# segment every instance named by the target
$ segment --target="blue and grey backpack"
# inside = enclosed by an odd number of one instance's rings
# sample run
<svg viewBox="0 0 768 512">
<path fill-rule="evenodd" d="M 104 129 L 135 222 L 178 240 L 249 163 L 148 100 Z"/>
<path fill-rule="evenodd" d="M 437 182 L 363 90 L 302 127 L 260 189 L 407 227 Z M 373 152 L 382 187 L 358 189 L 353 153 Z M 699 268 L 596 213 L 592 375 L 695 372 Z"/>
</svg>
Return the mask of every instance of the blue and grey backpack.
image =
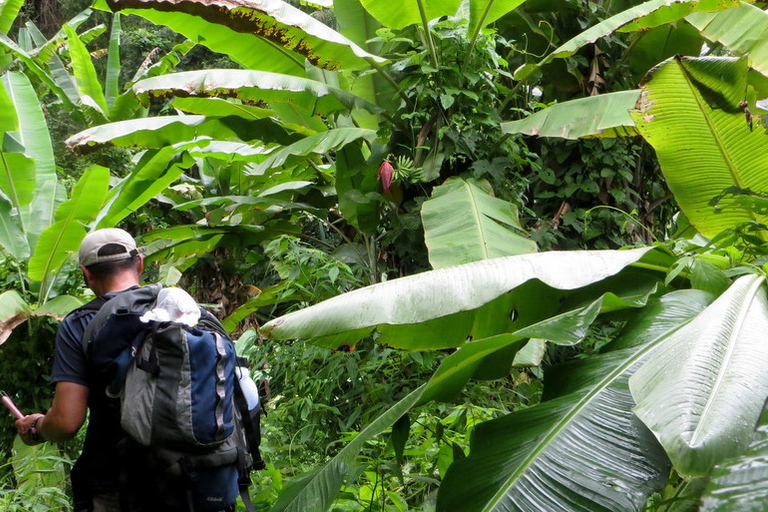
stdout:
<svg viewBox="0 0 768 512">
<path fill-rule="evenodd" d="M 120 424 L 127 437 L 122 451 L 127 459 L 119 462 L 127 474 L 121 477 L 121 484 L 130 489 L 154 487 L 147 495 L 164 503 L 153 503 L 153 509 L 210 512 L 233 510 L 239 493 L 249 511 L 254 511 L 248 493 L 250 471 L 265 467 L 259 453 L 261 404 L 249 405 L 240 380 L 247 377 L 247 360 L 237 357 L 234 346 L 220 322 L 201 307 L 201 318 L 194 327 L 172 322 L 141 321 L 140 317 L 153 308 L 162 285 L 150 285 L 129 290 L 99 304 L 100 308 L 85 331 L 83 343 L 89 361 L 106 387 L 107 394 L 119 403 Z"/>
</svg>

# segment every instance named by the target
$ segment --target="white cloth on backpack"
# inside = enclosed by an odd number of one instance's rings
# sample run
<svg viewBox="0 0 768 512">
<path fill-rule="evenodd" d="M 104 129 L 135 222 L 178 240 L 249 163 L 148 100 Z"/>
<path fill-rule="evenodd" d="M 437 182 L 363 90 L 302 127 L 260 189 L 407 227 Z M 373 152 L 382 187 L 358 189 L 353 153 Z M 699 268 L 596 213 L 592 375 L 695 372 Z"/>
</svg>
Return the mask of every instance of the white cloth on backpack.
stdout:
<svg viewBox="0 0 768 512">
<path fill-rule="evenodd" d="M 191 326 L 196 326 L 200 317 L 200 311 L 196 301 L 185 291 L 179 288 L 164 288 L 158 292 L 156 306 L 141 316 L 140 320 L 145 323 L 152 321 L 181 323 Z"/>
</svg>

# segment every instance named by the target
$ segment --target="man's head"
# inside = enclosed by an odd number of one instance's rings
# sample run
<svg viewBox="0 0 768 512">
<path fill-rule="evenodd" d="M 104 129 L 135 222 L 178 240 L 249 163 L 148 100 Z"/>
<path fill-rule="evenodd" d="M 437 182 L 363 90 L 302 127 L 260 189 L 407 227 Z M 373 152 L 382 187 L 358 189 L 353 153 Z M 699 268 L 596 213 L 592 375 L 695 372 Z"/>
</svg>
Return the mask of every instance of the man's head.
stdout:
<svg viewBox="0 0 768 512">
<path fill-rule="evenodd" d="M 131 235 L 123 230 L 115 228 L 97 230 L 88 234 L 81 243 L 79 254 L 80 265 L 87 283 L 96 293 L 101 294 L 111 291 L 120 291 L 125 283 L 130 283 L 126 288 L 138 283 L 138 278 L 143 269 L 143 263 L 142 248 L 138 248 L 135 241 Z"/>
</svg>

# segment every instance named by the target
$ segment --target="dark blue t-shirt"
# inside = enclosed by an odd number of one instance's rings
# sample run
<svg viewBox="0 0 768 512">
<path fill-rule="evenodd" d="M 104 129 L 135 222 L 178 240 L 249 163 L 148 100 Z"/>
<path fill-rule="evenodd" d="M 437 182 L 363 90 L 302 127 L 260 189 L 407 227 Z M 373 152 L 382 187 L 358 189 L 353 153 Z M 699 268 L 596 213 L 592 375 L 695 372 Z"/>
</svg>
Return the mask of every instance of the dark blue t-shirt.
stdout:
<svg viewBox="0 0 768 512">
<path fill-rule="evenodd" d="M 93 495 L 116 492 L 118 488 L 117 445 L 123 437 L 119 421 L 119 404 L 106 396 L 104 383 L 100 383 L 87 359 L 82 340 L 86 328 L 98 311 L 89 309 L 80 309 L 74 311 L 63 320 L 57 331 L 51 383 L 70 382 L 89 387 L 88 407 L 89 411 L 89 422 L 82 453 L 72 470 L 73 497 L 75 504 L 90 502 Z M 112 298 L 120 292 L 108 293 L 104 298 Z"/>
</svg>

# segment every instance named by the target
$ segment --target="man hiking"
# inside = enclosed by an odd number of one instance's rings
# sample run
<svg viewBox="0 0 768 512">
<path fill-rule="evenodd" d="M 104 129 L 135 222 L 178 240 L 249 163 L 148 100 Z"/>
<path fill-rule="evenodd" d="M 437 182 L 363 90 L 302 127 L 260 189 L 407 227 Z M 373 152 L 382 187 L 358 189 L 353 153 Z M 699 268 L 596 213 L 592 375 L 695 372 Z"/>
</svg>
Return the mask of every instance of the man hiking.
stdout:
<svg viewBox="0 0 768 512">
<path fill-rule="evenodd" d="M 95 379 L 83 349 L 82 338 L 86 327 L 96 314 L 98 309 L 83 307 L 71 312 L 59 326 L 56 337 L 55 352 L 51 381 L 56 386 L 52 407 L 45 414 L 37 413 L 28 415 L 16 422 L 18 434 L 25 443 L 31 445 L 46 441 L 62 442 L 73 438 L 85 421 L 87 409 L 91 412 L 82 453 L 71 471 L 74 512 L 121 512 L 119 489 L 118 444 L 123 437 L 114 403 L 110 403 L 103 386 Z M 139 286 L 139 279 L 143 269 L 143 257 L 132 236 L 123 230 L 112 228 L 94 231 L 85 237 L 79 251 L 79 262 L 87 285 L 98 297 L 111 298 L 126 290 Z M 127 510 L 141 510 L 130 506 Z"/>
</svg>

